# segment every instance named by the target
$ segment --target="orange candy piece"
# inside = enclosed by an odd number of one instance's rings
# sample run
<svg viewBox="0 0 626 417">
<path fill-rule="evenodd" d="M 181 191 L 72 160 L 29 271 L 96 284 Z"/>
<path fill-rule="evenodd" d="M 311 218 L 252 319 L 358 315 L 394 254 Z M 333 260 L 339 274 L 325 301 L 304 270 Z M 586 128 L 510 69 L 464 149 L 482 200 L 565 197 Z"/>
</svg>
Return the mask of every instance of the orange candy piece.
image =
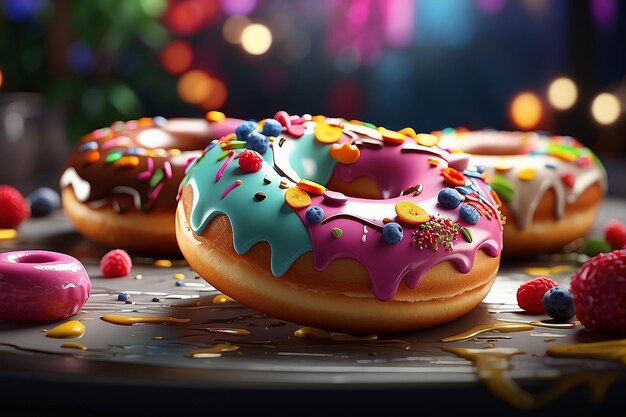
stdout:
<svg viewBox="0 0 626 417">
<path fill-rule="evenodd" d="M 410 201 L 407 200 L 396 203 L 395 208 L 396 213 L 399 220 L 400 221 L 406 224 L 413 225 L 418 225 L 427 222 L 429 219 L 429 215 L 423 208 Z"/>
<path fill-rule="evenodd" d="M 360 155 L 360 150 L 358 147 L 347 142 L 340 144 L 334 144 L 330 147 L 329 151 L 329 155 L 339 163 L 348 165 L 355 163 L 359 159 Z"/>
<path fill-rule="evenodd" d="M 455 186 L 465 186 L 465 179 L 463 175 L 457 170 L 448 166 L 447 168 L 442 169 L 441 174 L 446 182 L 450 185 Z"/>
<path fill-rule="evenodd" d="M 343 134 L 343 130 L 338 127 L 329 125 L 325 123 L 319 122 L 315 125 L 314 133 L 315 139 L 322 143 L 328 144 L 337 142 L 341 138 Z"/>
<path fill-rule="evenodd" d="M 326 191 L 326 187 L 313 181 L 305 179 L 298 182 L 297 187 L 309 193 L 318 195 L 322 195 Z M 309 203 L 310 205 L 310 200 Z"/>
<path fill-rule="evenodd" d="M 207 121 L 212 122 L 219 122 L 224 120 L 225 118 L 225 114 L 221 112 L 217 111 L 210 111 L 206 113 L 205 117 Z"/>
<path fill-rule="evenodd" d="M 406 135 L 392 130 L 387 129 L 383 127 L 378 127 L 378 131 L 382 134 L 383 141 L 385 144 L 397 146 L 402 144 L 406 139 Z"/>
<path fill-rule="evenodd" d="M 296 209 L 301 209 L 307 207 L 311 205 L 311 199 L 308 193 L 300 188 L 296 187 L 289 187 L 285 193 L 285 201 L 291 208 Z"/>
<path fill-rule="evenodd" d="M 417 139 L 417 134 L 413 128 L 409 127 L 406 127 L 398 131 L 398 133 L 408 136 L 414 139 Z"/>
</svg>

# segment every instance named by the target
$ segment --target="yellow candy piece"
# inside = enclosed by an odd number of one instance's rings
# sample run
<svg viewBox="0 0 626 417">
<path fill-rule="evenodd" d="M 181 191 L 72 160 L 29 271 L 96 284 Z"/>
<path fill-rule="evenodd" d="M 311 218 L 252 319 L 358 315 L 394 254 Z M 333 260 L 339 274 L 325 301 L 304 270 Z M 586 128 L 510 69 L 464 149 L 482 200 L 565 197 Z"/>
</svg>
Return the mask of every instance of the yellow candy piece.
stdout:
<svg viewBox="0 0 626 417">
<path fill-rule="evenodd" d="M 513 166 L 513 165 L 512 161 L 508 158 L 500 158 L 496 163 L 494 167 L 496 171 L 505 171 L 510 170 Z"/>
<path fill-rule="evenodd" d="M 402 222 L 406 224 L 413 225 L 418 225 L 427 222 L 429 219 L 429 214 L 423 209 L 421 207 L 410 201 L 401 201 L 395 204 L 395 209 L 398 219 Z"/>
<path fill-rule="evenodd" d="M 340 145 L 338 144 L 334 144 L 330 147 L 329 151 L 329 155 L 339 163 L 347 165 L 355 163 L 359 159 L 360 155 L 360 150 L 358 147 L 347 142 L 345 142 Z"/>
<path fill-rule="evenodd" d="M 219 122 L 225 119 L 225 114 L 221 112 L 217 111 L 210 111 L 206 113 L 206 117 L 207 121 L 212 122 Z"/>
<path fill-rule="evenodd" d="M 301 209 L 307 207 L 311 205 L 311 199 L 308 193 L 300 188 L 296 187 L 289 187 L 285 193 L 285 201 L 291 208 L 296 209 Z"/>
<path fill-rule="evenodd" d="M 13 239 L 17 237 L 17 231 L 14 229 L 0 229 L 0 240 L 8 240 Z"/>
<path fill-rule="evenodd" d="M 142 127 L 149 127 L 153 126 L 153 119 L 148 117 L 143 117 L 145 118 L 140 118 L 138 121 L 138 125 Z"/>
<path fill-rule="evenodd" d="M 383 127 L 378 127 L 378 131 L 381 133 L 383 140 L 384 144 L 395 145 L 401 145 L 406 139 L 406 135 L 403 134 L 396 131 L 390 130 Z"/>
<path fill-rule="evenodd" d="M 119 167 L 135 167 L 139 165 L 139 158 L 136 156 L 124 156 L 113 163 L 114 166 Z"/>
<path fill-rule="evenodd" d="M 537 171 L 533 168 L 527 168 L 520 170 L 517 175 L 520 180 L 525 181 L 529 181 L 533 179 L 536 175 Z"/>
<path fill-rule="evenodd" d="M 343 134 L 343 130 L 339 127 L 331 126 L 325 123 L 320 123 L 322 122 L 316 124 L 314 132 L 315 139 L 322 143 L 329 144 L 337 142 L 341 138 Z"/>
<path fill-rule="evenodd" d="M 321 195 L 326 191 L 326 187 L 322 185 L 312 181 L 310 180 L 304 179 L 300 181 L 299 181 L 297 185 L 297 187 L 307 192 L 312 194 Z"/>
<path fill-rule="evenodd" d="M 410 127 L 406 127 L 397 132 L 399 133 L 408 136 L 414 139 L 417 139 L 418 134 L 416 133 L 414 129 Z"/>
<path fill-rule="evenodd" d="M 416 140 L 419 145 L 430 147 L 435 145 L 439 142 L 439 138 L 437 136 L 429 134 L 421 133 L 417 135 Z"/>
</svg>

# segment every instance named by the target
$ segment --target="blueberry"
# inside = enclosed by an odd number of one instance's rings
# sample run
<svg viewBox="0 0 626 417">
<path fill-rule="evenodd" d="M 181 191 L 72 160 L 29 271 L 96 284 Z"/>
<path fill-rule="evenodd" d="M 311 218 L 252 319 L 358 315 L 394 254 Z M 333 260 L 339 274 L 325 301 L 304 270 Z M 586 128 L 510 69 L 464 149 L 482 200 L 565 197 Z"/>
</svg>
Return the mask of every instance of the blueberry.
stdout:
<svg viewBox="0 0 626 417">
<path fill-rule="evenodd" d="M 322 208 L 318 206 L 311 206 L 306 210 L 305 217 L 306 215 L 306 220 L 311 223 L 319 223 L 323 220 L 324 216 L 324 212 Z"/>
<path fill-rule="evenodd" d="M 383 227 L 383 239 L 389 244 L 393 245 L 398 243 L 402 240 L 403 234 L 403 230 L 400 224 L 393 222 L 388 222 Z"/>
<path fill-rule="evenodd" d="M 557 286 L 549 289 L 543 296 L 542 302 L 547 314 L 552 318 L 558 321 L 568 321 L 573 317 L 575 313 L 572 299 L 572 295 L 569 289 L 562 288 L 562 287 Z"/>
<path fill-rule="evenodd" d="M 59 194 L 51 188 L 47 187 L 38 188 L 28 195 L 27 199 L 30 205 L 31 211 L 31 215 L 35 217 L 46 216 L 56 209 L 60 208 L 61 204 L 61 200 Z"/>
<path fill-rule="evenodd" d="M 121 301 L 126 301 L 130 299 L 130 298 L 129 294 L 125 293 L 126 292 L 122 292 L 118 294 L 118 300 Z"/>
<path fill-rule="evenodd" d="M 268 137 L 257 131 L 253 131 L 248 135 L 247 140 L 247 149 L 251 149 L 258 152 L 260 154 L 264 154 L 267 150 L 269 145 L 269 141 Z"/>
<path fill-rule="evenodd" d="M 273 119 L 268 119 L 263 123 L 262 133 L 267 136 L 278 137 L 282 131 L 282 126 L 277 120 Z"/>
<path fill-rule="evenodd" d="M 459 192 L 454 189 L 450 188 L 444 188 L 439 192 L 438 197 L 438 201 L 441 206 L 445 208 L 452 209 L 456 209 L 460 204 L 462 200 L 462 197 Z"/>
<path fill-rule="evenodd" d="M 460 216 L 463 221 L 470 224 L 475 224 L 479 222 L 480 214 L 476 208 L 468 204 L 464 204 L 460 210 Z"/>
<path fill-rule="evenodd" d="M 238 140 L 246 141 L 249 134 L 256 129 L 257 125 L 257 123 L 252 121 L 248 121 L 241 124 L 236 127 L 235 132 L 236 135 Z"/>
</svg>

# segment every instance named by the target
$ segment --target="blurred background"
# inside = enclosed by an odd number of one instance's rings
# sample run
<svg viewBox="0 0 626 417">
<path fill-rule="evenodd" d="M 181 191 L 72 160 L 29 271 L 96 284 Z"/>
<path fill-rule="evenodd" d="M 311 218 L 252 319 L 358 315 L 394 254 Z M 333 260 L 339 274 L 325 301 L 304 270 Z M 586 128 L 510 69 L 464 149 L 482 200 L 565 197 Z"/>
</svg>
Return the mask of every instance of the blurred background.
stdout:
<svg viewBox="0 0 626 417">
<path fill-rule="evenodd" d="M 626 184 L 621 181 L 626 149 L 626 2 L 608 0 L 117 0 L 0 0 L 0 183 L 11 183 L 27 193 L 39 185 L 55 186 L 60 165 L 82 135 L 116 121 L 148 117 L 202 117 L 209 110 L 220 110 L 233 117 L 257 119 L 274 115 L 277 110 L 355 118 L 396 130 L 408 126 L 424 131 L 463 126 L 471 129 L 538 130 L 576 137 L 598 154 L 609 171 L 609 193 L 626 196 Z"/>
</svg>

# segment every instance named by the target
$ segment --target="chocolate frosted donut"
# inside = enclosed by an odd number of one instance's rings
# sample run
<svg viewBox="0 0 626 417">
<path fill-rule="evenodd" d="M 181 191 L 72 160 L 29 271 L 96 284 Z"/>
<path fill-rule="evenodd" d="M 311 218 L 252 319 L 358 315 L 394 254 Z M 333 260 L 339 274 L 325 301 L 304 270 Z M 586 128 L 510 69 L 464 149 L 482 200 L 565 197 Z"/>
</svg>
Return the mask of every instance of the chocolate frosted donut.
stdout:
<svg viewBox="0 0 626 417">
<path fill-rule="evenodd" d="M 64 165 L 60 179 L 63 207 L 67 215 L 79 232 L 90 239 L 107 247 L 119 248 L 142 253 L 174 254 L 179 252 L 175 237 L 174 216 L 177 203 L 177 192 L 189 160 L 198 157 L 210 142 L 232 132 L 243 120 L 227 118 L 220 112 L 208 112 L 205 118 L 186 118 L 166 119 L 162 117 L 148 118 L 114 123 L 109 127 L 98 129 L 84 136 Z"/>
</svg>

